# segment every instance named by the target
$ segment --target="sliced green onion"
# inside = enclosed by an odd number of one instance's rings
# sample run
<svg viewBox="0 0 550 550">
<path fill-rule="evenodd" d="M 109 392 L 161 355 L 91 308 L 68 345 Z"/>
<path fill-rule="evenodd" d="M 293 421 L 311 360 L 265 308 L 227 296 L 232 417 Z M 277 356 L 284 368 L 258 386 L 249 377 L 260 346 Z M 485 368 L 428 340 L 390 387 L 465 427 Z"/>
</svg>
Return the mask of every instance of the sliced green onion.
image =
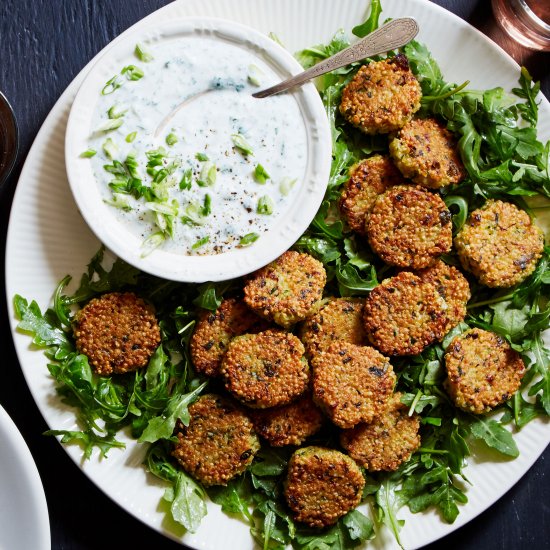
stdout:
<svg viewBox="0 0 550 550">
<path fill-rule="evenodd" d="M 257 240 L 258 240 L 259 236 L 257 233 L 249 233 L 244 236 L 240 239 L 239 244 L 241 246 L 247 246 L 253 243 Z"/>
<path fill-rule="evenodd" d="M 79 155 L 81 159 L 82 158 L 90 158 L 97 154 L 97 151 L 93 149 L 89 149 L 85 151 L 84 151 Z"/>
<path fill-rule="evenodd" d="M 131 211 L 132 209 L 128 202 L 127 196 L 120 193 L 113 193 L 111 201 L 106 199 L 105 198 L 104 202 L 109 205 L 124 211 Z"/>
<path fill-rule="evenodd" d="M 195 155 L 196 159 L 202 162 L 205 162 L 209 160 L 209 157 L 205 154 L 200 152 Z"/>
<path fill-rule="evenodd" d="M 205 223 L 204 216 L 202 215 L 203 207 L 196 201 L 191 201 L 186 207 L 184 211 L 184 216 L 180 217 L 183 224 L 194 226 L 199 226 Z"/>
<path fill-rule="evenodd" d="M 270 177 L 270 176 L 263 166 L 261 164 L 257 164 L 254 171 L 254 178 L 256 182 L 261 184 L 265 184 Z"/>
<path fill-rule="evenodd" d="M 120 118 L 124 116 L 128 109 L 123 110 L 121 111 L 117 110 L 117 105 L 113 105 L 107 112 L 109 119 L 116 119 Z"/>
<path fill-rule="evenodd" d="M 201 215 L 205 217 L 211 214 L 211 196 L 207 193 L 204 198 L 203 205 L 203 206 L 201 210 Z"/>
<path fill-rule="evenodd" d="M 241 134 L 232 134 L 231 136 L 233 144 L 237 148 L 246 155 L 253 155 L 253 150 L 251 146 Z"/>
<path fill-rule="evenodd" d="M 138 58 L 139 59 L 144 62 L 148 62 L 154 59 L 153 55 L 142 45 L 144 44 L 137 43 L 134 52 L 135 54 Z"/>
<path fill-rule="evenodd" d="M 169 133 L 166 137 L 166 142 L 168 146 L 172 146 L 176 144 L 178 141 L 178 137 L 173 133 Z"/>
<path fill-rule="evenodd" d="M 137 132 L 135 131 L 130 133 L 126 136 L 125 141 L 128 143 L 132 143 L 135 139 L 137 135 Z"/>
<path fill-rule="evenodd" d="M 177 216 L 178 212 L 178 208 L 177 201 L 173 201 L 172 204 L 167 203 L 163 202 L 162 203 L 156 202 L 148 202 L 144 205 L 150 210 L 162 214 L 172 216 Z"/>
<path fill-rule="evenodd" d="M 253 64 L 252 64 L 247 68 L 249 69 L 248 80 L 252 85 L 256 86 L 260 86 L 261 84 L 261 77 L 265 75 L 264 74 L 261 70 L 260 68 Z"/>
<path fill-rule="evenodd" d="M 274 204 L 271 198 L 267 195 L 262 197 L 258 200 L 257 209 L 257 214 L 270 215 L 273 213 Z"/>
<path fill-rule="evenodd" d="M 138 67 L 134 65 L 128 65 L 122 69 L 121 74 L 126 75 L 127 79 L 132 81 L 136 81 L 140 79 L 144 76 L 144 72 Z"/>
<path fill-rule="evenodd" d="M 115 119 L 110 119 L 104 123 L 104 124 L 97 128 L 96 132 L 106 132 L 114 130 L 120 127 L 123 123 L 123 119 L 122 118 L 119 118 Z"/>
<path fill-rule="evenodd" d="M 141 256 L 143 258 L 147 256 L 154 250 L 157 248 L 165 241 L 166 237 L 164 233 L 160 231 L 152 234 L 144 240 L 141 246 L 142 251 Z"/>
<path fill-rule="evenodd" d="M 298 179 L 292 179 L 288 177 L 284 177 L 281 181 L 279 185 L 279 190 L 283 196 L 287 196 L 290 192 L 296 183 Z"/>
<path fill-rule="evenodd" d="M 200 177 L 197 181 L 198 185 L 202 187 L 208 186 L 212 186 L 215 184 L 217 177 L 217 169 L 215 164 L 210 161 L 205 162 L 201 171 Z"/>
<path fill-rule="evenodd" d="M 179 188 L 182 190 L 187 190 L 191 189 L 192 183 L 192 169 L 190 168 L 186 170 L 185 170 L 179 183 Z"/>
<path fill-rule="evenodd" d="M 191 248 L 194 250 L 200 248 L 209 242 L 209 236 L 205 236 L 197 241 L 195 244 L 193 244 Z"/>
<path fill-rule="evenodd" d="M 138 172 L 138 162 L 134 154 L 129 153 L 126 158 L 124 163 L 131 177 L 137 179 L 141 179 L 140 175 Z"/>
<path fill-rule="evenodd" d="M 121 87 L 122 84 L 118 82 L 118 75 L 116 75 L 107 81 L 104 87 L 101 92 L 102 95 L 109 95 Z"/>
<path fill-rule="evenodd" d="M 108 158 L 113 159 L 116 157 L 119 149 L 115 142 L 110 138 L 107 138 L 107 139 L 102 145 L 103 150 Z"/>
</svg>

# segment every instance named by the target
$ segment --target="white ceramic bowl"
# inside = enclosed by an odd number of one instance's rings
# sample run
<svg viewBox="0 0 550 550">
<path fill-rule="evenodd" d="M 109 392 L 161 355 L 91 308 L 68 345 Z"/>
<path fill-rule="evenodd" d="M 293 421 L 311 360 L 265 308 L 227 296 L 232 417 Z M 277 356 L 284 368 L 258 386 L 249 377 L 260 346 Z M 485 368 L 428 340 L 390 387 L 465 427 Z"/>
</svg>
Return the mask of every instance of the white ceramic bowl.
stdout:
<svg viewBox="0 0 550 550">
<path fill-rule="evenodd" d="M 274 40 L 247 26 L 217 18 L 182 18 L 131 34 L 128 38 L 114 43 L 94 65 L 84 80 L 76 96 L 70 112 L 65 139 L 65 153 L 67 174 L 76 205 L 89 226 L 101 242 L 117 256 L 143 271 L 166 279 L 184 282 L 200 282 L 225 280 L 249 273 L 270 262 L 290 247 L 307 228 L 321 204 L 329 177 L 331 158 L 331 141 L 329 125 L 321 100 L 313 84 L 309 83 L 287 95 L 286 101 L 292 101 L 299 116 L 291 117 L 296 130 L 305 135 L 303 174 L 274 221 L 255 243 L 245 247 L 235 246 L 223 252 L 199 255 L 183 251 L 172 243 L 158 247 L 144 256 L 143 244 L 146 233 L 141 234 L 122 221 L 120 211 L 107 203 L 105 197 L 107 185 L 100 181 L 98 166 L 99 158 L 82 158 L 80 154 L 90 148 L 90 136 L 97 135 L 97 122 L 98 105 L 104 106 L 104 97 L 101 93 L 105 83 L 130 63 L 146 68 L 135 56 L 135 44 L 142 44 L 154 51 L 155 47 L 199 37 L 207 37 L 229 47 L 245 50 L 273 71 L 271 82 L 265 82 L 266 86 L 273 83 L 273 73 L 280 80 L 303 70 L 293 56 Z M 104 134 L 105 139 L 115 135 L 121 143 L 128 128 L 119 128 Z M 135 85 L 140 83 L 128 82 L 123 79 L 125 85 Z M 116 92 L 111 95 L 115 104 Z"/>
</svg>

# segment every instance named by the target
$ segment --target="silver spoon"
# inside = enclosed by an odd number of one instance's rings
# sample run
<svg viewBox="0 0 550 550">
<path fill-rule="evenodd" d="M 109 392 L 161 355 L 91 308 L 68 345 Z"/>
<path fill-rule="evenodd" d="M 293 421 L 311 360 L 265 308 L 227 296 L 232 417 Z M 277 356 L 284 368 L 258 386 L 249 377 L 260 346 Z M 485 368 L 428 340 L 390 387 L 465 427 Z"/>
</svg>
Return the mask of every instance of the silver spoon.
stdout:
<svg viewBox="0 0 550 550">
<path fill-rule="evenodd" d="M 399 48 L 411 41 L 419 33 L 419 26 L 415 19 L 408 17 L 392 20 L 349 47 L 308 69 L 276 85 L 252 94 L 256 98 L 264 98 L 281 92 L 293 87 L 298 86 L 316 77 L 354 62 Z"/>
</svg>

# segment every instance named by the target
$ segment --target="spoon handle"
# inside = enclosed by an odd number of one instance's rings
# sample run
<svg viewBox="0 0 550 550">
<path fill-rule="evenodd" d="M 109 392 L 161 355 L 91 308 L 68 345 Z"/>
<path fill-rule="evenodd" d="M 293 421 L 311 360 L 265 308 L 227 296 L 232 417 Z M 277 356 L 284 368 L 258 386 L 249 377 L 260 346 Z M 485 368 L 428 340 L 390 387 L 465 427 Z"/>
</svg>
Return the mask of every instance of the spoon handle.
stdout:
<svg viewBox="0 0 550 550">
<path fill-rule="evenodd" d="M 264 98 L 284 91 L 292 87 L 300 85 L 311 79 L 354 62 L 399 48 L 411 41 L 418 34 L 419 26 L 415 19 L 408 17 L 392 20 L 349 47 L 308 69 L 276 85 L 252 94 L 256 98 Z"/>
</svg>

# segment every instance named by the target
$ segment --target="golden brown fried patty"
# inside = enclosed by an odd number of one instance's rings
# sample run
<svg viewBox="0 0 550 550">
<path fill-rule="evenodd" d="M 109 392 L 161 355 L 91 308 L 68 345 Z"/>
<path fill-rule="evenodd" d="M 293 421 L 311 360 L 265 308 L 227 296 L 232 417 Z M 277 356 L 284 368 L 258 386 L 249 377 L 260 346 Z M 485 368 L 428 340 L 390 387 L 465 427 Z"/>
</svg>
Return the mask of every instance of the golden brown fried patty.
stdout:
<svg viewBox="0 0 550 550">
<path fill-rule="evenodd" d="M 489 200 L 483 207 L 472 212 L 454 242 L 457 252 L 463 267 L 475 275 L 481 284 L 491 287 L 509 287 L 521 282 L 533 272 L 544 248 L 544 236 L 542 230 L 534 224 L 526 212 L 507 202 Z"/>
<path fill-rule="evenodd" d="M 251 416 L 256 432 L 272 446 L 301 445 L 307 437 L 314 434 L 321 428 L 324 419 L 323 415 L 312 400 L 309 394 L 288 405 L 266 409 L 259 409 L 251 411 Z"/>
<path fill-rule="evenodd" d="M 363 326 L 362 318 L 364 303 L 364 298 L 332 298 L 321 308 L 318 313 L 306 320 L 301 328 L 300 337 L 306 348 L 307 353 L 311 356 L 320 351 L 327 348 L 333 341 L 340 340 L 359 345 L 366 343 L 366 336 Z"/>
<path fill-rule="evenodd" d="M 396 165 L 403 175 L 418 184 L 426 187 L 435 189 L 460 182 L 467 175 L 458 152 L 455 137 L 444 125 L 434 118 L 412 120 L 399 130 L 389 144 L 390 153 Z"/>
<path fill-rule="evenodd" d="M 175 430 L 178 440 L 172 453 L 184 470 L 206 486 L 217 485 L 226 485 L 231 479 L 245 471 L 252 462 L 255 454 L 260 448 L 259 440 L 253 429 L 252 422 L 241 408 L 234 402 L 224 397 L 212 394 L 205 394 L 189 407 L 190 419 L 189 426 L 185 426 L 179 420 Z"/>
<path fill-rule="evenodd" d="M 419 186 L 407 185 L 394 186 L 378 197 L 367 221 L 367 234 L 371 248 L 389 265 L 419 269 L 429 266 L 441 255 L 450 251 L 452 244 L 452 231 L 451 214 L 440 196 Z"/>
<path fill-rule="evenodd" d="M 201 311 L 190 342 L 190 347 L 193 364 L 197 372 L 210 376 L 214 376 L 218 374 L 222 359 L 226 352 L 228 344 L 233 337 L 247 333 L 254 333 L 268 329 L 268 324 L 249 309 L 244 302 L 233 298 L 223 300 L 216 312 Z"/>
<path fill-rule="evenodd" d="M 339 208 L 343 217 L 347 222 L 351 230 L 362 235 L 366 233 L 366 220 L 372 209 L 376 198 L 390 187 L 396 185 L 405 183 L 400 172 L 389 158 L 381 155 L 375 155 L 359 162 L 350 169 L 350 177 L 339 200 Z"/>
<path fill-rule="evenodd" d="M 396 471 L 401 464 L 409 460 L 412 454 L 419 448 L 421 441 L 419 433 L 420 421 L 416 414 L 408 416 L 408 408 L 400 402 L 401 394 L 397 392 L 391 399 L 389 407 L 385 413 L 370 424 L 361 424 L 351 429 L 342 431 L 340 438 L 341 445 L 358 464 L 370 471 Z"/>
<path fill-rule="evenodd" d="M 289 462 L 287 477 L 284 491 L 287 502 L 293 513 L 295 520 L 316 528 L 321 528 L 335 523 L 338 519 L 357 506 L 360 502 L 365 481 L 360 469 L 350 457 L 336 450 L 313 446 L 299 449 L 294 453 Z"/>
<path fill-rule="evenodd" d="M 466 306 L 471 296 L 469 284 L 463 274 L 456 268 L 447 264 L 441 260 L 437 260 L 435 264 L 416 273 L 424 281 L 434 285 L 438 293 L 444 301 L 445 305 L 444 309 L 446 322 L 444 333 L 446 333 L 464 320 L 467 311 Z"/>
<path fill-rule="evenodd" d="M 396 378 L 388 359 L 369 346 L 359 346 L 345 342 L 334 342 L 327 350 L 316 355 L 312 360 L 313 378 L 313 398 L 334 424 L 342 428 L 350 428 L 361 422 L 370 422 L 382 414 L 392 393 Z"/>
<path fill-rule="evenodd" d="M 326 274 L 323 264 L 308 254 L 291 251 L 287 251 L 274 261 L 256 272 L 250 277 L 244 287 L 245 303 L 259 315 L 286 328 L 306 318 L 314 313 L 319 306 L 326 280 Z"/>
<path fill-rule="evenodd" d="M 76 314 L 73 327 L 77 351 L 87 356 L 95 372 L 101 375 L 119 374 L 137 370 L 147 365 L 149 360 L 161 341 L 159 326 L 152 306 L 133 293 L 128 292 L 124 293 L 112 292 L 93 299 Z"/>
<path fill-rule="evenodd" d="M 408 272 L 403 272 L 385 280 L 371 291 L 366 300 L 364 311 L 364 324 L 369 341 L 385 355 L 417 355 L 427 346 L 444 336 L 447 323 L 445 316 L 445 303 L 432 284 L 425 282 L 415 274 Z"/>
<path fill-rule="evenodd" d="M 304 346 L 295 335 L 279 330 L 269 330 L 256 334 L 249 334 L 236 337 L 230 343 L 222 364 L 220 372 L 224 378 L 227 390 L 242 403 L 255 408 L 265 408 L 288 404 L 305 392 L 309 381 L 309 367 L 304 355 Z"/>
<path fill-rule="evenodd" d="M 406 124 L 420 107 L 421 91 L 420 85 L 410 69 L 406 56 L 400 54 L 394 57 L 362 66 L 352 80 L 343 90 L 340 111 L 346 120 L 367 134 L 387 133 L 397 130 Z"/>
<path fill-rule="evenodd" d="M 511 348 L 504 338 L 494 333 L 477 328 L 473 328 L 454 338 L 448 347 L 445 357 L 445 361 L 448 377 L 445 382 L 445 386 L 449 394 L 457 406 L 467 411 L 479 414 L 488 411 L 507 400 L 519 389 L 525 370 L 525 366 L 519 354 Z"/>
</svg>

